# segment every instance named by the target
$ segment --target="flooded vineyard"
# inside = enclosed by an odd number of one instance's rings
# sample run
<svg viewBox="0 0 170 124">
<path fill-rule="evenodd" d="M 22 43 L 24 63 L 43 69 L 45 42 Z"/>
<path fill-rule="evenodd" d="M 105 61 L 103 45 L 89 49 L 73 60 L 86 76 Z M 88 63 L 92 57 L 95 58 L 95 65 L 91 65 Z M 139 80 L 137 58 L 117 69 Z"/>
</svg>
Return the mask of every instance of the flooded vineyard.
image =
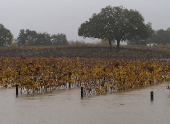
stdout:
<svg viewBox="0 0 170 124">
<path fill-rule="evenodd" d="M 167 83 L 162 82 L 170 82 L 170 61 L 162 60 L 150 60 L 146 61 L 138 60 L 127 60 L 80 58 L 56 58 L 52 57 L 48 58 L 44 57 L 24 57 L 7 57 L 1 58 L 0 65 L 0 95 L 1 101 L 0 112 L 0 121 L 4 124 L 84 124 L 114 124 L 112 123 L 121 124 L 139 124 L 143 123 L 148 124 L 169 124 L 170 106 L 170 91 L 166 89 Z M 16 96 L 16 90 L 15 86 L 18 86 L 20 95 Z M 151 100 L 150 95 L 151 91 L 153 91 L 153 100 Z"/>
<path fill-rule="evenodd" d="M 80 96 L 80 90 L 79 88 L 63 90 L 56 90 L 49 92 L 38 94 L 23 94 L 17 97 L 15 95 L 15 89 L 0 89 L 0 105 L 0 119 L 1 123 L 6 124 L 68 124 L 107 124 L 111 124 L 115 123 L 120 124 L 144 124 L 169 124 L 170 120 L 169 116 L 170 114 L 170 91 L 165 88 L 166 83 L 162 83 L 153 86 L 140 89 L 135 89 L 131 91 L 120 91 L 115 93 L 104 95 L 97 96 L 93 97 L 86 97 L 82 99 Z M 154 98 L 152 102 L 150 99 L 150 93 L 152 90 L 154 93 Z"/>
</svg>

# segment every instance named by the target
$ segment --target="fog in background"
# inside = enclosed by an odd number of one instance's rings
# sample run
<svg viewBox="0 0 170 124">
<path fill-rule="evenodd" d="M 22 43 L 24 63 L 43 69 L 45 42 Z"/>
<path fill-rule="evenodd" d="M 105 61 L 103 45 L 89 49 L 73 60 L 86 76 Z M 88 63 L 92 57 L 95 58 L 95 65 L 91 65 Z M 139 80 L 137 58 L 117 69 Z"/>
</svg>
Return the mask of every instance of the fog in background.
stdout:
<svg viewBox="0 0 170 124">
<path fill-rule="evenodd" d="M 162 29 L 166 29 L 170 27 L 170 0 L 0 0 L 0 23 L 4 25 L 8 29 L 11 31 L 15 38 L 17 38 L 21 29 L 28 29 L 43 33 L 46 32 L 50 34 L 64 33 L 69 41 L 74 40 L 83 40 L 87 42 L 91 42 L 96 41 L 91 39 L 84 39 L 78 36 L 78 29 L 82 23 L 86 21 L 91 17 L 93 13 L 99 13 L 101 9 L 109 5 L 114 6 L 118 6 L 123 5 L 125 8 L 138 10 L 142 14 L 144 18 L 146 23 L 151 22 L 154 30 Z"/>
</svg>

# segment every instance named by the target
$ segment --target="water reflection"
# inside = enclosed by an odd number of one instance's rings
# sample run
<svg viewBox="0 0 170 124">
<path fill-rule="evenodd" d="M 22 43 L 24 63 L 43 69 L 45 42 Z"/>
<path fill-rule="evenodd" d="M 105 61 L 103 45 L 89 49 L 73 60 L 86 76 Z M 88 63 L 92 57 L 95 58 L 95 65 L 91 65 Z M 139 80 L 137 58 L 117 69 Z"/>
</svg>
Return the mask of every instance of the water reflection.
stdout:
<svg viewBox="0 0 170 124">
<path fill-rule="evenodd" d="M 65 90 L 55 91 L 50 92 L 41 94 L 31 94 L 19 95 L 16 99 L 15 94 L 15 89 L 1 89 L 0 92 L 0 111 L 0 120 L 2 124 L 55 124 L 111 124 L 115 123 L 120 124 L 143 124 L 141 123 L 150 124 L 161 124 L 169 124 L 170 120 L 169 116 L 170 114 L 170 92 L 164 89 L 165 84 L 162 84 L 154 86 L 145 88 L 146 89 L 139 89 L 127 92 L 119 92 L 106 95 L 85 98 L 81 99 L 80 93 L 80 89 Z M 154 93 L 154 100 L 150 102 L 150 93 L 152 90 Z"/>
</svg>

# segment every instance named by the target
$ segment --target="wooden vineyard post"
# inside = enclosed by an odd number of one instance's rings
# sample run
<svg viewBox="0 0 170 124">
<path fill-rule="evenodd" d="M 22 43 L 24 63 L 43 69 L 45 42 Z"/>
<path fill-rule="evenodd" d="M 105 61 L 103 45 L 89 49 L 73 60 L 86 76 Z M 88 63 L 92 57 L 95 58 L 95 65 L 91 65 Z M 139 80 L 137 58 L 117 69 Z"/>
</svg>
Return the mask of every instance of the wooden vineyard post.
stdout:
<svg viewBox="0 0 170 124">
<path fill-rule="evenodd" d="M 20 78 L 21 74 L 21 71 L 20 73 L 21 67 L 20 70 L 18 72 L 18 78 L 20 82 L 21 76 Z M 18 82 L 16 85 L 16 96 L 18 96 Z"/>
<path fill-rule="evenodd" d="M 85 97 L 84 96 L 84 83 L 81 83 L 81 98 Z"/>
<path fill-rule="evenodd" d="M 81 96 L 83 99 L 84 95 L 84 87 L 81 86 Z"/>
<path fill-rule="evenodd" d="M 151 100 L 155 99 L 154 98 L 154 92 L 152 91 L 151 90 L 150 95 Z"/>
<path fill-rule="evenodd" d="M 71 78 L 72 73 L 70 71 L 68 76 L 70 80 Z M 69 90 L 71 87 L 71 82 L 69 82 Z"/>
<path fill-rule="evenodd" d="M 16 96 L 18 96 L 18 84 L 16 84 Z"/>
</svg>

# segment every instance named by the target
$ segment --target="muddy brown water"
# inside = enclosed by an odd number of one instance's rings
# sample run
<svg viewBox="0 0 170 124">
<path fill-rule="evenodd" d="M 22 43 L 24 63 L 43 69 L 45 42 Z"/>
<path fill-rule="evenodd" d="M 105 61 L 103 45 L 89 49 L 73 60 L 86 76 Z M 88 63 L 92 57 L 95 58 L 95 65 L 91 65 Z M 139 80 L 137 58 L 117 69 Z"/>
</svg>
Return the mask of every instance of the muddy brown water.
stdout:
<svg viewBox="0 0 170 124">
<path fill-rule="evenodd" d="M 40 94 L 34 94 L 20 95 L 17 97 L 15 97 L 15 89 L 0 89 L 0 123 L 3 124 L 170 124 L 170 92 L 165 87 L 165 83 L 158 85 L 126 92 L 121 92 L 104 95 L 80 99 L 80 89 L 63 90 L 57 91 L 53 91 L 48 93 Z M 152 90 L 154 93 L 154 99 L 152 102 L 150 99 L 150 93 Z"/>
</svg>

